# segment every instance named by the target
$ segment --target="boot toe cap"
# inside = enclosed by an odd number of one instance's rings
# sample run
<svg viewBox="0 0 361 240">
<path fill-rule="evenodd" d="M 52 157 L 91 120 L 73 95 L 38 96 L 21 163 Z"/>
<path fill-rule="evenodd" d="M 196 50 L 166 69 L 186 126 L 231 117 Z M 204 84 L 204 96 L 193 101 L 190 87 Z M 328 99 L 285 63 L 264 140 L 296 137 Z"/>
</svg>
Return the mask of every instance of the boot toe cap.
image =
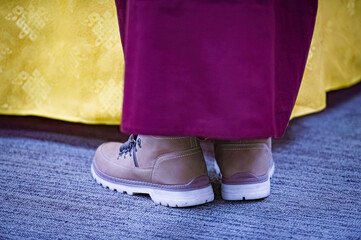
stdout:
<svg viewBox="0 0 361 240">
<path fill-rule="evenodd" d="M 104 143 L 99 146 L 96 152 L 96 155 L 98 155 L 98 157 L 104 158 L 109 161 L 114 161 L 118 159 L 119 151 L 119 149 L 122 144 L 123 143 L 111 142 L 106 142 L 108 143 Z"/>
<path fill-rule="evenodd" d="M 97 149 L 93 160 L 93 164 L 95 164 L 100 171 L 107 173 L 110 168 L 114 168 L 114 165 L 118 159 L 119 152 L 119 148 L 121 145 L 121 143 L 112 142 L 108 142 L 100 145 Z"/>
</svg>

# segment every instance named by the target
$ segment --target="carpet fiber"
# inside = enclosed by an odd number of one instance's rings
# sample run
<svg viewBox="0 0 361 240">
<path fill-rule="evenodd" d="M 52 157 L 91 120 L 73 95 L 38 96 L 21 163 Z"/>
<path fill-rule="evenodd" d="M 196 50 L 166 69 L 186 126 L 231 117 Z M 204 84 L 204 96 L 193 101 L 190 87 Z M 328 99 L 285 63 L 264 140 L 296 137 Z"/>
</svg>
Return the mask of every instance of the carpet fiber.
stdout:
<svg viewBox="0 0 361 240">
<path fill-rule="evenodd" d="M 273 148 L 276 171 L 272 182 L 272 195 L 264 200 L 254 201 L 226 202 L 220 198 L 220 184 L 215 170 L 212 166 L 212 154 L 209 143 L 204 145 L 215 194 L 215 201 L 202 206 L 182 209 L 155 206 L 148 196 L 129 196 L 100 187 L 92 178 L 90 172 L 90 165 L 97 146 L 107 140 L 126 140 L 127 136 L 119 134 L 118 127 L 110 126 L 94 126 L 70 123 L 34 117 L 0 116 L 0 239 L 124 239 L 233 239 L 237 238 L 262 239 L 282 239 L 286 238 L 305 239 L 356 239 L 361 237 L 361 84 L 348 89 L 328 94 L 328 108 L 323 112 L 292 120 L 284 137 L 273 141 Z"/>
</svg>

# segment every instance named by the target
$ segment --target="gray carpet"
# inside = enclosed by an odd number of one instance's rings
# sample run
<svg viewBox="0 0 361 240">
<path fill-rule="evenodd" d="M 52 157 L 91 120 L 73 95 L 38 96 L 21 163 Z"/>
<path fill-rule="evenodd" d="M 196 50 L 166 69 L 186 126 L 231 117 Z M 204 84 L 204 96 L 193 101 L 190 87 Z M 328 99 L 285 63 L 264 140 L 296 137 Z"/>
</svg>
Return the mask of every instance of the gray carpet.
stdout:
<svg viewBox="0 0 361 240">
<path fill-rule="evenodd" d="M 277 168 L 272 183 L 272 195 L 265 200 L 241 202 L 227 202 L 221 199 L 219 182 L 214 169 L 210 170 L 216 195 L 214 202 L 203 206 L 183 209 L 177 209 L 155 206 L 148 196 L 129 196 L 102 188 L 92 179 L 89 168 L 96 147 L 105 140 L 127 139 L 118 133 L 118 127 L 82 125 L 34 117 L 22 117 L 0 116 L 0 123 L 0 239 L 7 239 L 195 239 L 282 239 L 286 238 L 305 239 L 361 239 L 361 233 L 361 88 L 360 84 L 351 88 L 328 94 L 328 108 L 323 112 L 292 120 L 284 138 L 274 141 L 274 157 Z M 207 152 L 209 164 L 212 157 Z"/>
</svg>

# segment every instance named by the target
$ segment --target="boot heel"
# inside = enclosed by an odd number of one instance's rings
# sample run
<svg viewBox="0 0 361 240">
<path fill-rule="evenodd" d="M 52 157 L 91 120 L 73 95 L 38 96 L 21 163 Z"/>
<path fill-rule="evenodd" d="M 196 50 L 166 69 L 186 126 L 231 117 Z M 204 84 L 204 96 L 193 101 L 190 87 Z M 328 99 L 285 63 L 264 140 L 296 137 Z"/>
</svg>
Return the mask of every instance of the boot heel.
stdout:
<svg viewBox="0 0 361 240">
<path fill-rule="evenodd" d="M 255 183 L 230 184 L 226 184 L 222 183 L 222 198 L 225 200 L 253 200 L 265 198 L 269 196 L 270 194 L 270 178 L 272 178 L 274 173 L 275 167 L 274 163 L 269 171 L 267 179 L 267 180 L 263 182 Z"/>
<path fill-rule="evenodd" d="M 262 183 L 246 184 L 236 185 L 232 185 L 222 184 L 222 198 L 225 200 L 252 200 L 265 198 L 270 195 L 270 179 L 268 179 L 268 180 Z"/>
</svg>

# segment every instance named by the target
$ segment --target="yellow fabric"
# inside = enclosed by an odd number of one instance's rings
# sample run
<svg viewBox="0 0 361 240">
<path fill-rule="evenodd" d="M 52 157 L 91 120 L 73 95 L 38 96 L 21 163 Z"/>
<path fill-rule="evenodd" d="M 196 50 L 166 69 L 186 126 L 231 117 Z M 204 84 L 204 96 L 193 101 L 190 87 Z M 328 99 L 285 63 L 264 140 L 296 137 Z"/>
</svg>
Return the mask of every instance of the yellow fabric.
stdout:
<svg viewBox="0 0 361 240">
<path fill-rule="evenodd" d="M 121 112 L 124 64 L 114 1 L 110 0 L 1 0 L 0 7 L 0 114 L 35 115 L 64 120 L 88 123 L 119 124 L 121 119 Z M 359 81 L 361 76 L 361 0 L 320 0 L 315 32 L 299 96 L 292 117 L 299 116 L 321 110 L 325 107 L 326 91 L 347 87 Z"/>
<path fill-rule="evenodd" d="M 78 122 L 91 123 L 119 124 L 120 120 L 122 99 L 122 78 L 124 69 L 122 49 L 121 45 L 114 1 L 109 0 L 0 0 L 0 113 L 5 114 L 35 115 Z"/>
<path fill-rule="evenodd" d="M 351 86 L 361 80 L 361 0 L 319 0 L 319 6 L 314 33 L 303 78 L 296 104 L 293 110 L 292 117 L 295 117 L 319 111 L 326 107 L 326 92 Z"/>
</svg>

